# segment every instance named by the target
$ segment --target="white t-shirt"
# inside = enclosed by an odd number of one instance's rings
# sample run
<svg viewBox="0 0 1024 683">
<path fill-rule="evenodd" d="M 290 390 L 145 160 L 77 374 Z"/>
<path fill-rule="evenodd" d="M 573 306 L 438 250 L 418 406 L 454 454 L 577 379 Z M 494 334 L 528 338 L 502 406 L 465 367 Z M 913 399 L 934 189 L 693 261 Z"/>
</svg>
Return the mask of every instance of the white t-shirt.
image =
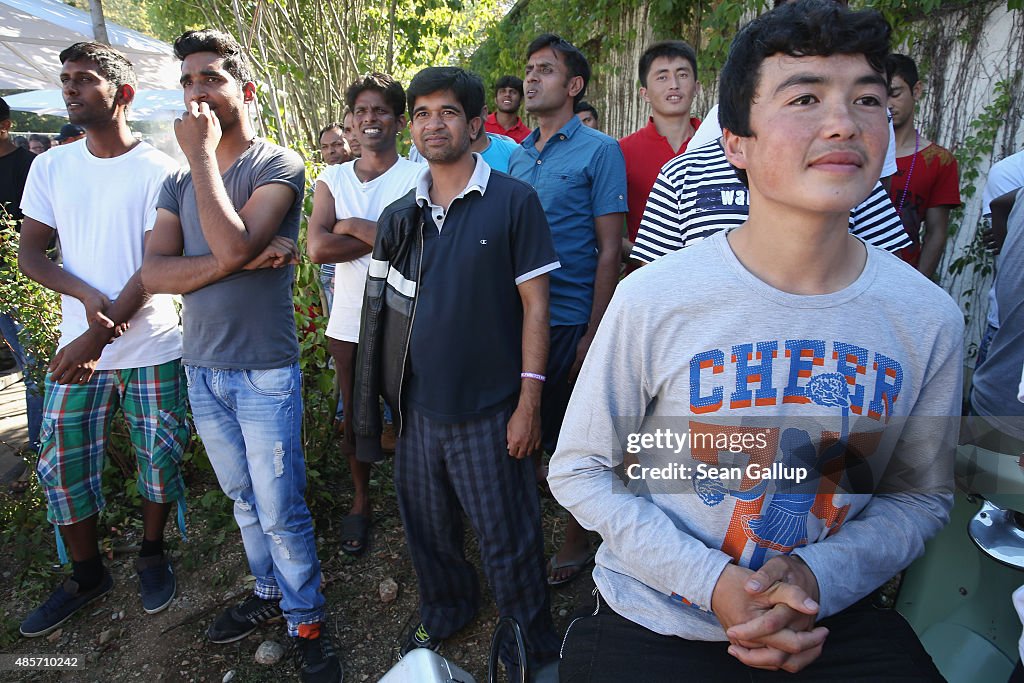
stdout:
<svg viewBox="0 0 1024 683">
<path fill-rule="evenodd" d="M 1018 152 L 995 163 L 991 167 L 982 193 L 983 215 L 991 216 L 991 202 L 1009 192 L 1024 186 L 1024 152 Z M 998 307 L 994 285 L 990 290 L 987 298 L 989 306 L 987 317 L 987 324 L 992 327 L 998 329 L 999 325 Z M 1024 378 L 1022 378 L 1022 392 L 1024 392 Z"/>
<path fill-rule="evenodd" d="M 317 179 L 317 183 L 324 183 L 334 197 L 336 220 L 353 217 L 376 221 L 387 206 L 403 196 L 415 186 L 419 175 L 425 167 L 400 156 L 396 163 L 382 175 L 365 183 L 361 182 L 355 172 L 355 161 L 327 167 Z M 353 260 L 336 264 L 334 298 L 326 332 L 327 336 L 341 341 L 358 342 L 361 311 L 370 253 Z"/>
<path fill-rule="evenodd" d="M 991 212 L 990 205 L 992 201 L 1011 191 L 1024 187 L 1024 151 L 1005 157 L 991 166 L 982 194 L 983 214 L 988 216 Z"/>
<path fill-rule="evenodd" d="M 179 166 L 173 159 L 146 143 L 139 143 L 127 153 L 113 158 L 99 158 L 91 155 L 84 140 L 54 148 L 33 162 L 26 184 L 21 206 L 24 215 L 55 229 L 59 238 L 64 269 L 98 290 L 114 301 L 128 281 L 142 265 L 145 233 L 152 229 L 156 219 L 156 204 L 164 179 Z M 124 369 L 156 365 L 182 357 L 179 318 L 171 295 L 153 295 L 131 320 L 128 331 L 105 348 L 96 368 L 101 370 Z M 62 294 L 59 349 L 84 333 L 88 327 L 85 308 L 77 298 Z"/>
<path fill-rule="evenodd" d="M 709 111 L 688 144 L 688 149 L 697 149 L 711 141 L 722 137 L 722 130 L 719 124 L 718 111 L 719 104 L 715 104 Z M 895 151 L 895 134 L 890 116 L 889 123 L 889 143 L 880 178 L 884 178 L 895 174 L 897 170 Z"/>
</svg>

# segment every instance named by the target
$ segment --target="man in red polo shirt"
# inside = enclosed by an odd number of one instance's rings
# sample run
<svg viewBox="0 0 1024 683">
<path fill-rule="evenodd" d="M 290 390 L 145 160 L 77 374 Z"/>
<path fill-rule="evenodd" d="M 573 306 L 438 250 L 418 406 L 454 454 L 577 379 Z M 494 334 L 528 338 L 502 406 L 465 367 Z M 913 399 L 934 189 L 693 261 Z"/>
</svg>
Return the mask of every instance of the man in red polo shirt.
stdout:
<svg viewBox="0 0 1024 683">
<path fill-rule="evenodd" d="M 887 68 L 891 79 L 888 105 L 891 112 L 895 132 L 897 173 L 892 178 L 889 190 L 891 199 L 913 244 L 900 252 L 901 258 L 915 267 L 928 278 L 933 278 L 945 250 L 950 212 L 961 204 L 957 161 L 950 151 L 925 138 L 914 124 L 915 103 L 923 96 L 923 86 L 915 62 L 908 56 L 892 53 L 887 59 Z"/>
<path fill-rule="evenodd" d="M 672 158 L 684 152 L 700 121 L 690 115 L 691 104 L 698 91 L 696 54 L 692 47 L 684 41 L 671 40 L 651 44 L 640 57 L 638 73 L 641 85 L 640 96 L 651 105 L 652 114 L 646 126 L 619 141 L 626 163 L 628 194 L 628 206 L 627 223 L 629 244 L 622 244 L 625 258 L 637 234 L 650 191 L 662 166 Z"/>
<path fill-rule="evenodd" d="M 486 132 L 504 135 L 513 139 L 516 143 L 520 143 L 531 133 L 531 129 L 525 125 L 519 117 L 518 112 L 523 96 L 523 81 L 515 76 L 507 75 L 498 79 L 494 87 L 496 111 L 485 118 L 485 128 Z"/>
</svg>

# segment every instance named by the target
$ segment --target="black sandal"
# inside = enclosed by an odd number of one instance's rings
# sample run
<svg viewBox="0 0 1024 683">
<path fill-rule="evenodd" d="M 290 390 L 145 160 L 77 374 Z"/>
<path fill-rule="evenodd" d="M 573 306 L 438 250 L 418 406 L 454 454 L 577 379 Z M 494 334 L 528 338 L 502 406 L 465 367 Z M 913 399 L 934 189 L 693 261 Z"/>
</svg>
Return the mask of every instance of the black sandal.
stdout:
<svg viewBox="0 0 1024 683">
<path fill-rule="evenodd" d="M 369 516 L 361 514 L 350 514 L 343 518 L 340 531 L 341 549 L 345 554 L 355 557 L 359 557 L 365 553 L 368 545 L 370 522 Z"/>
<path fill-rule="evenodd" d="M 31 481 L 32 469 L 28 466 L 26 466 L 20 475 L 16 478 L 9 482 L 8 487 L 9 491 L 12 495 L 19 496 L 25 493 L 29 487 Z"/>
</svg>

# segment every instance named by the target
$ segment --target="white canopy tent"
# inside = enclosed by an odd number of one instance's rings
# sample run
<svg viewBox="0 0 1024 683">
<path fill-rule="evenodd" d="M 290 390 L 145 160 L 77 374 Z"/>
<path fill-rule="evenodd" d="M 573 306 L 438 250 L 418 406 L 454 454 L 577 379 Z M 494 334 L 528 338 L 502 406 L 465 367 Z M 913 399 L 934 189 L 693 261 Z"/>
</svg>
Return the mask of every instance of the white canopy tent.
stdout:
<svg viewBox="0 0 1024 683">
<path fill-rule="evenodd" d="M 137 91 L 132 104 L 128 110 L 128 119 L 132 121 L 170 121 L 184 110 L 183 95 L 181 89 L 167 90 L 152 90 L 142 89 Z M 4 99 L 12 110 L 29 112 L 37 114 L 68 117 L 61 90 L 53 89 L 46 89 L 6 96 Z"/>
<path fill-rule="evenodd" d="M 59 52 L 76 42 L 94 40 L 90 14 L 56 0 L 0 0 L 0 89 L 39 90 L 59 87 Z M 111 45 L 126 55 L 136 69 L 139 89 L 173 90 L 177 87 L 181 67 L 174 58 L 171 46 L 136 31 L 108 22 L 107 31 Z"/>
</svg>

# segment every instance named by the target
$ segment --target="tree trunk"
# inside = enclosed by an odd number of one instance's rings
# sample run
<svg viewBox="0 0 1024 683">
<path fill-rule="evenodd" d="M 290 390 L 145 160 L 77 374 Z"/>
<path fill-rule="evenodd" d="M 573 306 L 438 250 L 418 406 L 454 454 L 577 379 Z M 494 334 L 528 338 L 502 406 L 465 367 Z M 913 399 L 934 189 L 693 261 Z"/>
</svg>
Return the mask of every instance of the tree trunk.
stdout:
<svg viewBox="0 0 1024 683">
<path fill-rule="evenodd" d="M 396 9 L 396 0 L 392 0 L 390 4 L 389 13 L 389 35 L 386 58 L 386 73 L 392 73 L 394 69 L 394 53 L 395 31 Z"/>
<path fill-rule="evenodd" d="M 90 9 L 94 38 L 98 42 L 108 45 L 111 45 L 107 34 L 102 4 L 102 0 L 89 0 Z"/>
</svg>

